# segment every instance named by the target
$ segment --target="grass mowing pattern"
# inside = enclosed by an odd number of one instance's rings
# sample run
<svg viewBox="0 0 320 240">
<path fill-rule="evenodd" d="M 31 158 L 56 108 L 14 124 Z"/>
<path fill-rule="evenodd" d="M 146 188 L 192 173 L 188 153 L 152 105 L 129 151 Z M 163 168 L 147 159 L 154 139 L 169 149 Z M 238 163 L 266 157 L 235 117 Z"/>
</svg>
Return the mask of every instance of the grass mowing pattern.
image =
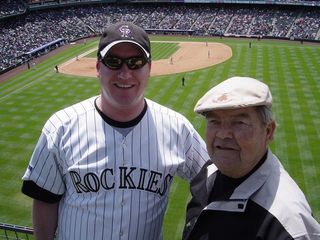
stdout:
<svg viewBox="0 0 320 240">
<path fill-rule="evenodd" d="M 170 37 L 157 37 L 151 36 L 152 40 L 197 41 L 212 41 L 225 43 L 232 47 L 234 57 L 226 62 L 212 67 L 186 73 L 154 77 L 150 79 L 146 93 L 147 97 L 176 110 L 185 115 L 203 136 L 206 121 L 193 113 L 193 107 L 198 99 L 210 88 L 219 82 L 234 75 L 249 76 L 261 79 L 269 85 L 273 93 L 274 103 L 274 111 L 278 125 L 274 142 L 270 146 L 280 160 L 305 193 L 317 220 L 320 221 L 320 163 L 317 159 L 320 154 L 319 142 L 320 136 L 319 126 L 320 122 L 320 70 L 318 66 L 320 59 L 320 46 L 302 45 L 298 43 L 291 43 L 268 41 L 252 41 L 252 48 L 248 48 L 248 40 Z M 68 50 L 53 57 L 37 65 L 35 70 L 27 70 L 0 85 L 0 130 L 1 134 L 0 143 L 0 175 L 2 179 L 0 191 L 0 222 L 31 226 L 31 200 L 20 193 L 21 179 L 43 125 L 49 116 L 55 111 L 71 104 L 99 93 L 98 81 L 94 78 L 58 74 L 54 73 L 54 66 L 97 46 L 97 40 L 92 40 L 85 44 L 73 45 Z M 180 239 L 185 217 L 185 207 L 189 199 L 188 186 L 183 180 L 176 178 L 172 186 L 164 226 L 165 239 Z M 167 58 L 178 48 L 177 44 L 153 42 L 152 47 L 152 53 L 153 59 Z M 186 78 L 185 87 L 180 86 L 182 76 Z M 92 53 L 94 58 L 96 53 Z"/>
</svg>

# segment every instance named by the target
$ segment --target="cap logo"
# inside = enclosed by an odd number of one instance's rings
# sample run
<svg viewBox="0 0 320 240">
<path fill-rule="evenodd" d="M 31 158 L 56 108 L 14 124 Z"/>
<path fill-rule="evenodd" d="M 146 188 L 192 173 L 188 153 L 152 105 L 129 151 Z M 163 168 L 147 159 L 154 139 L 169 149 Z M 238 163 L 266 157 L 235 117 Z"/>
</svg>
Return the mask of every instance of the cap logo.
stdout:
<svg viewBox="0 0 320 240">
<path fill-rule="evenodd" d="M 218 99 L 217 98 L 218 102 L 222 102 L 227 100 L 228 98 L 227 94 L 225 94 L 221 95 Z"/>
<path fill-rule="evenodd" d="M 121 37 L 126 38 L 131 38 L 131 31 L 128 25 L 122 25 L 119 29 L 119 30 L 121 33 Z"/>
</svg>

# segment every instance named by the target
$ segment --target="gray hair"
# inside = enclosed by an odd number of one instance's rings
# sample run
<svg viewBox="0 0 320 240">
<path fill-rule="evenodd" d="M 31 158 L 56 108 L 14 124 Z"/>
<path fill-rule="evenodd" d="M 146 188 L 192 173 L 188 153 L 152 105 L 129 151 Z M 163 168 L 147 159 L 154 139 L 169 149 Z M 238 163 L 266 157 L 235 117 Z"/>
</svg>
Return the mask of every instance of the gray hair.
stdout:
<svg viewBox="0 0 320 240">
<path fill-rule="evenodd" d="M 260 116 L 263 123 L 266 124 L 270 123 L 275 120 L 272 112 L 271 108 L 270 108 L 266 106 L 257 106 L 256 109 L 259 115 Z"/>
</svg>

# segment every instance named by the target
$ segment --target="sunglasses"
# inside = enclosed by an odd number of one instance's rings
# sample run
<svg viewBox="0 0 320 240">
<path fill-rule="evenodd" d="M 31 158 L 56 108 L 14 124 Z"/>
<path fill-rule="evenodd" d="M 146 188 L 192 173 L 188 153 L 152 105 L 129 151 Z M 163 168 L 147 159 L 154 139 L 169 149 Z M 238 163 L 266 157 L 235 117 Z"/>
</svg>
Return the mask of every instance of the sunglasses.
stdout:
<svg viewBox="0 0 320 240">
<path fill-rule="evenodd" d="M 108 56 L 102 59 L 101 58 L 101 62 L 107 67 L 112 70 L 118 70 L 122 67 L 123 63 L 126 63 L 127 67 L 131 70 L 135 70 L 143 67 L 149 60 L 148 58 L 140 56 L 127 58 L 123 58 L 112 56 Z"/>
</svg>

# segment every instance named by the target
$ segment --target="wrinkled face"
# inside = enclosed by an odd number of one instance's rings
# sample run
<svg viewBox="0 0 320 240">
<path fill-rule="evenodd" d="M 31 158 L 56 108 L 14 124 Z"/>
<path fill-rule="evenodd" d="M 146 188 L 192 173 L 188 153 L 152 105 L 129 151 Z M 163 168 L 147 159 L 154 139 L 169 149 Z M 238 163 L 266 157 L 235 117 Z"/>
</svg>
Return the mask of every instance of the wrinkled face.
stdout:
<svg viewBox="0 0 320 240">
<path fill-rule="evenodd" d="M 275 121 L 268 124 L 263 123 L 257 111 L 254 107 L 247 107 L 249 108 L 222 110 L 215 110 L 207 113 L 206 118 L 207 118 L 206 141 L 209 154 L 211 158 L 221 172 L 229 177 L 238 178 L 243 176 L 250 172 L 263 156 L 267 149 L 269 143 L 272 139 L 275 126 Z"/>
<path fill-rule="evenodd" d="M 139 105 L 144 104 L 144 93 L 150 74 L 151 63 L 146 63 L 143 67 L 136 69 L 129 69 L 125 62 L 120 69 L 112 69 L 107 67 L 100 61 L 98 61 L 96 66 L 97 70 L 97 74 L 100 81 L 102 100 L 106 106 L 115 109 L 128 109 L 137 108 Z M 116 45 L 108 52 L 107 56 L 118 57 L 118 58 L 127 59 L 133 57 L 139 57 L 143 56 L 142 50 L 136 45 L 129 43 L 121 43 Z"/>
</svg>

